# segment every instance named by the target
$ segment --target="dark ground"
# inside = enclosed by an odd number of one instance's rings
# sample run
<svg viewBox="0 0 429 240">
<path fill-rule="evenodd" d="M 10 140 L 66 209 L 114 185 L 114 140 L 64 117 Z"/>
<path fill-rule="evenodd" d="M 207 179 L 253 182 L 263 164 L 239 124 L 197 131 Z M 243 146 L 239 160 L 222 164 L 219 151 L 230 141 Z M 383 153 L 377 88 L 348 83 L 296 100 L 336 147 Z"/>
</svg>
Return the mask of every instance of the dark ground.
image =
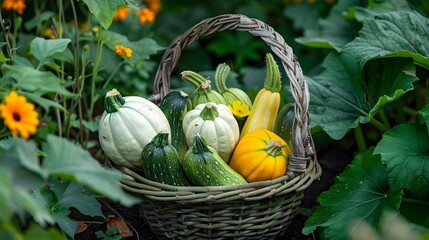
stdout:
<svg viewBox="0 0 429 240">
<path fill-rule="evenodd" d="M 353 143 L 343 139 L 341 142 L 332 142 L 322 149 L 318 149 L 317 156 L 323 172 L 319 181 L 315 181 L 305 192 L 301 207 L 308 210 L 317 205 L 317 196 L 322 192 L 326 190 L 332 185 L 335 178 L 351 160 L 353 155 L 353 151 L 352 147 Z M 137 206 L 136 207 L 126 208 L 117 204 L 107 201 L 101 200 L 102 204 L 102 210 L 105 215 L 114 215 L 123 217 L 130 229 L 133 233 L 133 237 L 125 238 L 131 240 L 137 239 L 144 240 L 156 239 L 149 226 L 144 222 Z M 308 217 L 302 214 L 298 214 L 295 218 L 285 234 L 276 239 L 305 240 L 318 240 L 317 232 L 312 235 L 304 236 L 301 232 Z M 95 232 L 100 231 L 105 231 L 107 227 L 104 219 L 90 219 L 77 215 L 73 219 L 87 220 L 88 228 L 75 236 L 75 240 L 86 240 L 97 239 Z M 112 239 L 106 238 L 102 240 L 110 240 Z"/>
</svg>

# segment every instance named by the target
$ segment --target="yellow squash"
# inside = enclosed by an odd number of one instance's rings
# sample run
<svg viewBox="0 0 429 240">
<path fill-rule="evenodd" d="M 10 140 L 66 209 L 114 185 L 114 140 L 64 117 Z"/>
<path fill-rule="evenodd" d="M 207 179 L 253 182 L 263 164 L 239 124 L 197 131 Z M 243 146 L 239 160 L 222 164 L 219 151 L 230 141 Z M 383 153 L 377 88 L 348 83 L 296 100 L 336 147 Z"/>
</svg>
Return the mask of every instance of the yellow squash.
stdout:
<svg viewBox="0 0 429 240">
<path fill-rule="evenodd" d="M 273 132 L 262 128 L 261 130 L 257 130 L 246 135 L 239 141 L 234 151 L 231 159 L 229 163 L 230 167 L 245 178 L 249 182 L 261 181 L 274 179 L 282 176 L 286 173 L 288 160 L 290 153 L 290 149 L 286 142 Z"/>
<path fill-rule="evenodd" d="M 263 87 L 256 96 L 254 101 L 253 106 L 247 119 L 241 131 L 240 138 L 247 134 L 256 130 L 262 129 L 273 130 L 280 104 L 281 99 L 280 96 L 281 85 L 280 72 L 276 62 L 271 54 L 267 52 L 266 57 L 266 64 L 267 72 Z"/>
</svg>

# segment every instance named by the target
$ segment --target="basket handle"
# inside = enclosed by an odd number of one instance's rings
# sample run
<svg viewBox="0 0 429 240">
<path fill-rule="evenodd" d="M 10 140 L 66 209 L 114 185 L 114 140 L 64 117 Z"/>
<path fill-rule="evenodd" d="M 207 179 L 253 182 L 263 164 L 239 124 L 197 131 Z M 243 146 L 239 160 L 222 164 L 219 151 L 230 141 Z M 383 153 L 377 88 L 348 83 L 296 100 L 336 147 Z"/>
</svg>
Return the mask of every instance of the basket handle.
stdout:
<svg viewBox="0 0 429 240">
<path fill-rule="evenodd" d="M 292 152 L 289 158 L 288 169 L 288 174 L 292 177 L 305 171 L 309 160 L 316 160 L 314 144 L 309 129 L 309 117 L 308 110 L 310 97 L 309 96 L 308 87 L 297 59 L 293 52 L 292 48 L 286 44 L 282 36 L 273 30 L 273 28 L 259 20 L 238 14 L 225 14 L 203 20 L 192 27 L 183 34 L 175 38 L 170 44 L 163 55 L 155 77 L 153 94 L 150 99 L 155 102 L 160 102 L 163 98 L 170 90 L 170 77 L 181 55 L 182 50 L 200 37 L 224 30 L 230 30 L 247 31 L 253 35 L 261 38 L 271 49 L 276 56 L 281 59 L 282 64 L 290 80 L 290 85 L 292 94 L 295 101 L 295 117 L 292 129 Z"/>
</svg>

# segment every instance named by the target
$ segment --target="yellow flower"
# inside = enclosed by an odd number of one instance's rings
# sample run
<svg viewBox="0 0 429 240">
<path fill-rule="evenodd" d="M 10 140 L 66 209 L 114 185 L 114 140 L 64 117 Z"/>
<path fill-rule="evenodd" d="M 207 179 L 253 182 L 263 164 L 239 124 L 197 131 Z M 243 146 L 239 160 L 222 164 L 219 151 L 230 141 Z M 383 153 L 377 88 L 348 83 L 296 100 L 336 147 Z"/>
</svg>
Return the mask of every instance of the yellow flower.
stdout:
<svg viewBox="0 0 429 240">
<path fill-rule="evenodd" d="M 8 10 L 12 10 L 16 11 L 19 15 L 22 15 L 24 10 L 26 7 L 24 0 L 4 0 L 2 4 L 2 8 Z"/>
<path fill-rule="evenodd" d="M 250 113 L 250 111 L 248 105 L 238 100 L 236 100 L 232 102 L 232 106 L 230 105 L 228 105 L 228 107 L 231 111 L 235 117 L 239 118 L 243 118 L 249 115 Z"/>
<path fill-rule="evenodd" d="M 129 58 L 131 57 L 133 51 L 131 51 L 133 50 L 122 45 L 116 45 L 115 48 L 115 52 L 116 54 L 121 56 L 125 56 Z"/>
<path fill-rule="evenodd" d="M 155 19 L 156 13 L 150 9 L 148 8 L 143 8 L 139 13 L 138 11 L 139 20 L 140 24 L 146 24 L 144 23 L 149 22 L 153 23 Z"/>
<path fill-rule="evenodd" d="M 35 110 L 35 106 L 31 103 L 27 102 L 25 96 L 19 96 L 15 91 L 11 91 L 9 95 L 5 97 L 5 104 L 0 104 L 0 108 L 1 116 L 4 120 L 4 124 L 11 130 L 12 135 L 16 137 L 19 133 L 23 138 L 28 139 L 30 134 L 34 134 L 37 130 L 37 126 L 39 125 L 38 114 Z"/>
<path fill-rule="evenodd" d="M 130 8 L 124 6 L 120 6 L 122 7 L 117 8 L 115 15 L 113 17 L 113 21 L 121 20 L 122 21 L 126 19 L 128 15 L 131 10 Z"/>
</svg>

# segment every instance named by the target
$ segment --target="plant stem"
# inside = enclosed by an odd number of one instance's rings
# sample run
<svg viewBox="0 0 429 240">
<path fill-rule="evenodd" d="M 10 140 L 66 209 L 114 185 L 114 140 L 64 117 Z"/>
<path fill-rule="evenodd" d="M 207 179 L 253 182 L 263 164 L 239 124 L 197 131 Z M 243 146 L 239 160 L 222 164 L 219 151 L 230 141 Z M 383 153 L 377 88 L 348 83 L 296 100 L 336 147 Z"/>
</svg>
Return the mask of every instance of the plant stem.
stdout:
<svg viewBox="0 0 429 240">
<path fill-rule="evenodd" d="M 381 109 L 378 111 L 378 115 L 379 115 L 384 126 L 390 129 L 391 128 L 390 123 L 388 119 L 384 110 L 385 109 Z"/>
<path fill-rule="evenodd" d="M 382 132 L 384 132 L 388 130 L 389 128 L 387 127 L 382 123 L 376 119 L 374 118 L 370 118 L 372 119 L 368 122 L 372 125 L 378 129 Z"/>
<path fill-rule="evenodd" d="M 402 197 L 402 202 L 408 203 L 413 205 L 417 205 L 427 207 L 429 207 L 429 202 L 427 202 L 420 200 L 409 198 Z"/>
<path fill-rule="evenodd" d="M 79 41 L 78 20 L 76 11 L 74 3 L 74 0 L 70 0 L 74 20 L 75 22 L 75 73 L 76 85 L 78 88 L 77 90 L 79 93 L 80 89 L 79 82 L 80 84 L 80 79 L 79 72 L 80 74 L 79 63 L 80 58 L 79 51 L 80 53 Z M 84 141 L 85 141 L 84 137 L 83 116 L 82 104 L 81 99 L 81 95 L 79 95 L 78 102 L 79 102 L 78 107 L 78 111 L 80 127 L 80 142 L 82 146 L 85 146 Z"/>
<path fill-rule="evenodd" d="M 88 111 L 88 117 L 91 121 L 92 119 L 92 115 L 94 110 L 95 100 L 95 95 L 96 81 L 98 74 L 100 64 L 101 60 L 102 53 L 103 47 L 104 45 L 102 41 L 98 40 L 97 48 L 94 62 L 93 71 L 91 81 L 91 88 L 90 101 L 90 105 Z"/>
<path fill-rule="evenodd" d="M 12 54 L 11 45 L 10 45 L 8 37 L 8 32 L 5 27 L 4 22 L 1 11 L 0 12 L 0 24 L 2 28 L 3 33 L 5 37 L 7 53 L 8 53 L 10 61 L 13 61 L 11 60 Z M 9 28 L 11 27 L 10 25 Z"/>
<path fill-rule="evenodd" d="M 358 149 L 360 152 L 365 151 L 367 149 L 367 145 L 362 131 L 361 124 L 358 124 L 356 128 L 353 129 Z"/>
<path fill-rule="evenodd" d="M 405 107 L 404 98 L 401 98 L 397 100 L 396 111 L 395 117 L 396 121 L 397 124 L 402 123 L 404 123 L 406 121 L 405 112 Z"/>
</svg>

